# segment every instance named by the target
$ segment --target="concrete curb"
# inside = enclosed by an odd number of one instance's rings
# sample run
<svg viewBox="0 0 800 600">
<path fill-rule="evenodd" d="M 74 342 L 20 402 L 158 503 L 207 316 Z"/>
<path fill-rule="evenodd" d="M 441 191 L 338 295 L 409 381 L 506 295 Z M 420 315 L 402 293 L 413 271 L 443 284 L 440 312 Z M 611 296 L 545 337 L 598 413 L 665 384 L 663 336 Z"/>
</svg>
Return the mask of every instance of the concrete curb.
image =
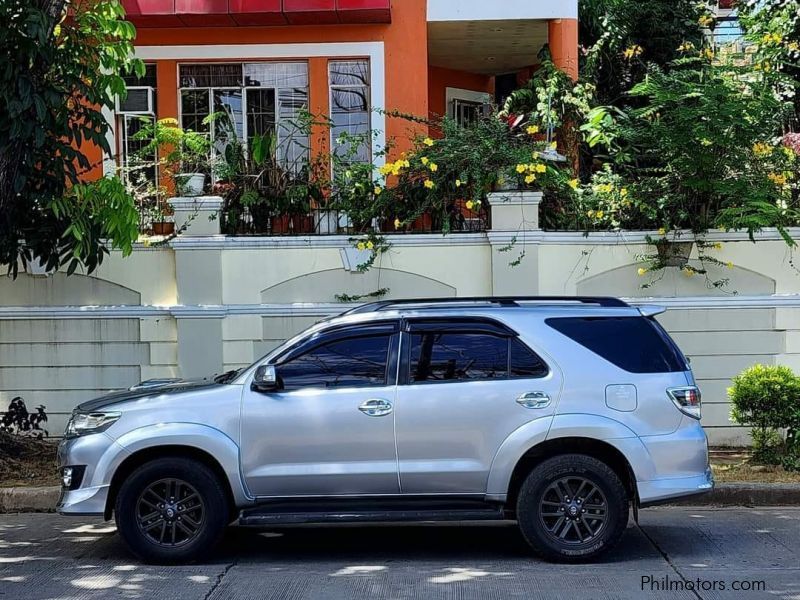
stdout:
<svg viewBox="0 0 800 600">
<path fill-rule="evenodd" d="M 22 487 L 0 488 L 0 513 L 45 512 L 54 512 L 60 493 L 60 486 L 53 486 L 51 487 Z"/>
<path fill-rule="evenodd" d="M 800 506 L 800 484 L 786 483 L 771 484 L 767 483 L 727 483 L 717 484 L 714 490 L 710 493 L 669 503 L 673 505 L 698 506 L 785 506 L 789 505 Z"/>
</svg>

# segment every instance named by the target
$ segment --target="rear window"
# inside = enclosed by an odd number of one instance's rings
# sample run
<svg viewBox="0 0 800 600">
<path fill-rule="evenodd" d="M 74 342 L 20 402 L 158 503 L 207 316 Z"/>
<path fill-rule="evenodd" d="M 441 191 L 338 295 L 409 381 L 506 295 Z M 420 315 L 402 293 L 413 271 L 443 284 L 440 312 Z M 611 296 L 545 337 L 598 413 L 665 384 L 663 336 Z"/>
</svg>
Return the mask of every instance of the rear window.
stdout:
<svg viewBox="0 0 800 600">
<path fill-rule="evenodd" d="M 639 317 L 567 317 L 545 319 L 548 325 L 623 370 L 634 373 L 657 373 L 687 371 L 688 367 L 684 358 L 680 351 L 658 322 L 651 318 Z"/>
</svg>

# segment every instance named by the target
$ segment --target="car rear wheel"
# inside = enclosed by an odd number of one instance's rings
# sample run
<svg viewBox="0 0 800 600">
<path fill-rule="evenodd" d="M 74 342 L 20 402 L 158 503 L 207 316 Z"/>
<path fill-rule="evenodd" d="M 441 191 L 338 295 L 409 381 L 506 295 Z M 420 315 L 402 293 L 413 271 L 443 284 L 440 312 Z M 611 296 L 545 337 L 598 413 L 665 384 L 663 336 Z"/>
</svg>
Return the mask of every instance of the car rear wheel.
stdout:
<svg viewBox="0 0 800 600">
<path fill-rule="evenodd" d="M 227 523 L 229 514 L 226 495 L 217 476 L 201 462 L 184 458 L 163 458 L 146 463 L 133 472 L 122 485 L 118 494 L 115 509 L 116 524 L 121 537 L 132 552 L 143 561 L 168 564 L 195 561 L 210 552 L 220 539 Z"/>
<path fill-rule="evenodd" d="M 587 561 L 596 558 L 616 545 L 627 526 L 629 507 L 628 495 L 618 475 L 605 463 L 585 455 L 563 455 L 546 460 L 533 469 L 522 484 L 517 501 L 517 519 L 524 537 L 535 551 L 548 560 L 563 562 Z"/>
</svg>

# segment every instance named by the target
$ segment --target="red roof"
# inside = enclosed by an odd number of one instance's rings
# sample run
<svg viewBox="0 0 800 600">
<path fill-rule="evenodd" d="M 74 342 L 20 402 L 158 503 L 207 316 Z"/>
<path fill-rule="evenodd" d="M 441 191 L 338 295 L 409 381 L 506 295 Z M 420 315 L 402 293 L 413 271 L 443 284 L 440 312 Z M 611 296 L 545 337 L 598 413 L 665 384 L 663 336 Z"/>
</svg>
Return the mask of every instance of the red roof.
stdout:
<svg viewBox="0 0 800 600">
<path fill-rule="evenodd" d="M 128 19 L 138 27 L 225 26 L 285 25 L 320 24 L 391 23 L 391 0 L 122 0 Z"/>
</svg>

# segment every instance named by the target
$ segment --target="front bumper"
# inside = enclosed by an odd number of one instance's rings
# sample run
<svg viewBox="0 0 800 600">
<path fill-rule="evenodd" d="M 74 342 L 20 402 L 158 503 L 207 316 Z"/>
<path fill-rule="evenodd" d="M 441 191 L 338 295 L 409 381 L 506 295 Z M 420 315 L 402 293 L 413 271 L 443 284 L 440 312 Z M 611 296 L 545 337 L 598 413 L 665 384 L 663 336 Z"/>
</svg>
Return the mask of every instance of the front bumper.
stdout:
<svg viewBox="0 0 800 600">
<path fill-rule="evenodd" d="M 109 459 L 113 452 L 115 441 L 104 433 L 100 433 L 62 440 L 58 449 L 58 469 L 68 466 L 86 466 L 79 485 L 76 489 L 63 488 L 56 508 L 58 513 L 66 515 L 103 515 L 106 511 L 106 506 L 110 485 L 110 476 Z"/>
<path fill-rule="evenodd" d="M 58 513 L 64 515 L 77 515 L 90 516 L 95 515 L 102 516 L 105 512 L 109 489 L 109 485 L 102 485 L 95 487 L 80 488 L 75 490 L 70 490 L 62 489 L 56 508 Z"/>
</svg>

